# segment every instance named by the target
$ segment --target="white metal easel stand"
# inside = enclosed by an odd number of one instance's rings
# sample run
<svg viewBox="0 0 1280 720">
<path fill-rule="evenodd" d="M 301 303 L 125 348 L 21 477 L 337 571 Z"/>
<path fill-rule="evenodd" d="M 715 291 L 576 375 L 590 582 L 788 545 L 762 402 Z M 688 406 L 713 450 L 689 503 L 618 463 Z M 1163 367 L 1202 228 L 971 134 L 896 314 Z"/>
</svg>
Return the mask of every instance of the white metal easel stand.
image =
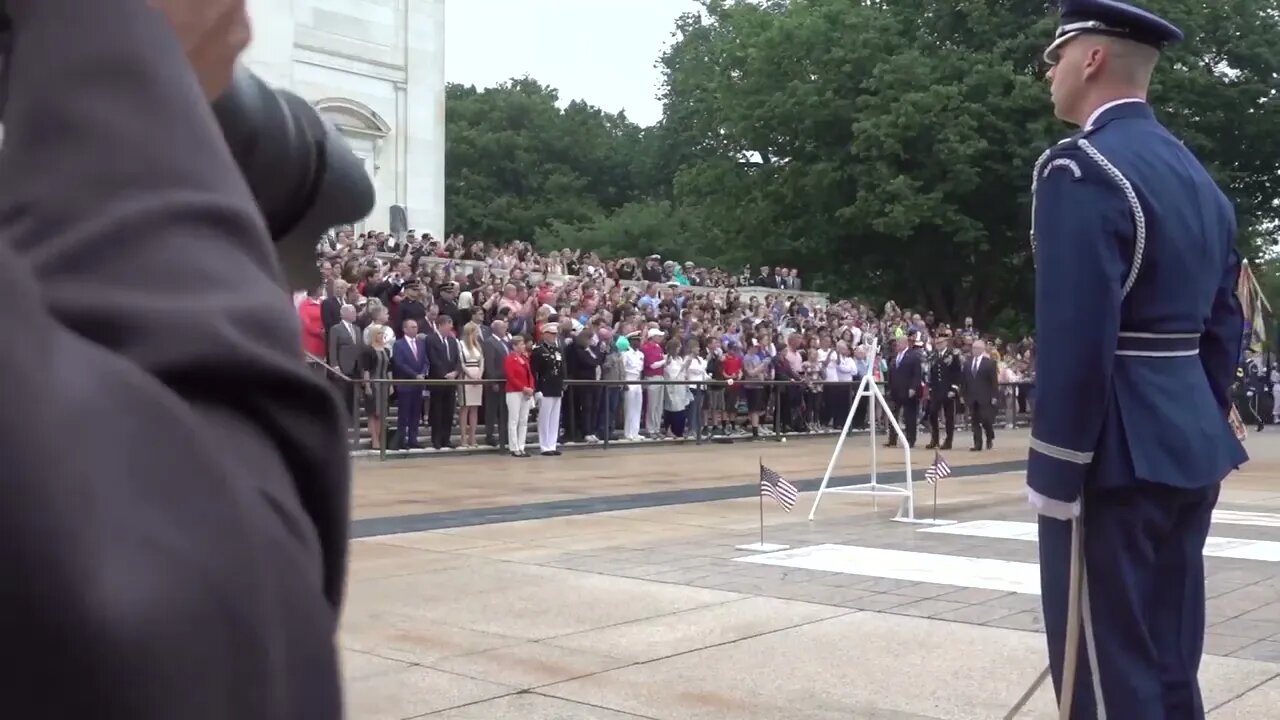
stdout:
<svg viewBox="0 0 1280 720">
<path fill-rule="evenodd" d="M 899 498 L 900 503 L 898 513 L 892 520 L 899 522 L 933 525 L 945 525 L 954 522 L 916 518 L 914 512 L 914 493 L 911 460 L 911 451 L 901 427 L 872 376 L 879 361 L 878 345 L 872 349 L 872 370 L 861 381 L 811 509 L 809 520 L 813 520 L 824 493 L 837 493 L 859 495 L 871 495 L 875 501 L 880 496 L 893 496 Z M 869 433 L 871 452 L 871 475 L 869 483 L 838 487 L 829 487 L 830 479 L 859 406 L 864 400 L 868 403 Z M 906 472 L 905 483 L 901 486 L 878 484 L 878 458 L 877 413 L 879 409 L 883 411 L 891 430 L 897 437 L 904 454 Z"/>
</svg>

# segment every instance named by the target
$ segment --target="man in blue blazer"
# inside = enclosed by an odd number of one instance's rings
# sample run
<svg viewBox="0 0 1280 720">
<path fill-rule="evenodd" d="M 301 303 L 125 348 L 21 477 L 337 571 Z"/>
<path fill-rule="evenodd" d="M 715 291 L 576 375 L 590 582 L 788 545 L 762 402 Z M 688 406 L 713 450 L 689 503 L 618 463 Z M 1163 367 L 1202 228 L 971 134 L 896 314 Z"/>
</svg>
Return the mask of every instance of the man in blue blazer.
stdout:
<svg viewBox="0 0 1280 720">
<path fill-rule="evenodd" d="M 1045 54 L 1056 116 L 1082 129 L 1044 152 L 1034 169 L 1032 243 L 1036 266 L 1037 394 L 1027 475 L 1028 495 L 1039 515 L 1042 594 L 1051 665 L 1058 693 L 1073 692 L 1073 718 L 1140 720 L 1204 718 L 1197 677 L 1205 623 L 1203 547 L 1222 479 L 1248 458 L 1228 422 L 1230 387 L 1241 348 L 1243 316 L 1234 292 L 1240 267 L 1233 207 L 1193 154 L 1157 120 L 1145 97 L 1161 48 L 1182 38 L 1182 32 L 1162 18 L 1114 0 L 1063 0 L 1061 26 Z M 1081 532 L 1081 642 L 1073 688 L 1062 688 L 1072 530 Z"/>
<path fill-rule="evenodd" d="M 404 335 L 393 344 L 392 370 L 394 379 L 413 380 L 424 380 L 429 369 L 425 344 L 420 337 L 417 321 L 407 320 L 402 324 Z M 396 386 L 398 416 L 397 447 L 403 450 L 420 448 L 418 441 L 418 430 L 422 415 L 424 385 L 403 383 Z"/>
</svg>

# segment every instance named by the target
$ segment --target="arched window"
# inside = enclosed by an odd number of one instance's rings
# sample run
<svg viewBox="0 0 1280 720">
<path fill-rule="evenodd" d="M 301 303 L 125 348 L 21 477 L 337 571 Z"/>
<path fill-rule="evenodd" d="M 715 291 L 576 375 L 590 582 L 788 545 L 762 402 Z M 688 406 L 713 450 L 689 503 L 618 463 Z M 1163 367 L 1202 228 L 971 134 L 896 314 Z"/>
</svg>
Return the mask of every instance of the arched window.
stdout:
<svg viewBox="0 0 1280 720">
<path fill-rule="evenodd" d="M 384 141 L 391 131 L 390 125 L 377 113 L 362 103 L 344 98 L 326 98 L 316 102 L 314 106 L 320 114 L 336 126 L 347 141 L 355 155 L 363 161 L 366 171 L 375 182 L 381 166 L 380 156 Z M 364 230 L 362 222 L 358 231 Z"/>
</svg>

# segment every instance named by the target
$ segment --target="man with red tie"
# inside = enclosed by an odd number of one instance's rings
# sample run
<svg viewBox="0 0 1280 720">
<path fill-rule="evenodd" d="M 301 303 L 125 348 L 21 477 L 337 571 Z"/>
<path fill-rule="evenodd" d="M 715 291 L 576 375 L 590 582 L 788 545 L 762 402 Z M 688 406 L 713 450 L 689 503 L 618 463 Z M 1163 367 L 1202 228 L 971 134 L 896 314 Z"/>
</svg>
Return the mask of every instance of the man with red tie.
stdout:
<svg viewBox="0 0 1280 720">
<path fill-rule="evenodd" d="M 394 379 L 409 380 L 424 380 L 429 369 L 425 345 L 419 335 L 417 321 L 407 319 L 403 324 L 403 336 L 394 343 L 392 357 L 392 371 Z M 423 385 L 404 383 L 396 386 L 398 416 L 397 447 L 403 450 L 420 448 L 417 435 L 423 409 Z"/>
</svg>

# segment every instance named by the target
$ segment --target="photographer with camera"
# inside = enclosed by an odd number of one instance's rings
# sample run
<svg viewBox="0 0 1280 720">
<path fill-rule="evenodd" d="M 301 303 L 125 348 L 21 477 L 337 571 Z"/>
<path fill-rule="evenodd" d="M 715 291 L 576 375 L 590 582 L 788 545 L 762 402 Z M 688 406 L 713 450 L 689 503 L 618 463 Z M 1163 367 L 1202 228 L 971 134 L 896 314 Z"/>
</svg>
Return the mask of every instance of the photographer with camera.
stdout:
<svg viewBox="0 0 1280 720">
<path fill-rule="evenodd" d="M 349 482 L 342 412 L 327 386 L 304 370 L 298 321 L 282 286 L 281 266 L 315 268 L 314 244 L 326 226 L 310 209 L 344 181 L 342 148 L 324 147 L 323 123 L 298 98 L 270 92 L 234 65 L 250 36 L 243 0 L 7 0 L 3 146 L 0 152 L 0 295 L 7 310 L 29 330 L 0 357 L 7 410 L 0 418 L 5 495 L 0 505 L 0 624 L 12 662 L 0 681 L 7 716 L 27 718 L 99 717 L 138 720 L 326 720 L 342 716 L 335 638 L 344 581 Z M 273 251 L 271 238 L 302 237 L 301 249 L 282 241 Z"/>
</svg>

